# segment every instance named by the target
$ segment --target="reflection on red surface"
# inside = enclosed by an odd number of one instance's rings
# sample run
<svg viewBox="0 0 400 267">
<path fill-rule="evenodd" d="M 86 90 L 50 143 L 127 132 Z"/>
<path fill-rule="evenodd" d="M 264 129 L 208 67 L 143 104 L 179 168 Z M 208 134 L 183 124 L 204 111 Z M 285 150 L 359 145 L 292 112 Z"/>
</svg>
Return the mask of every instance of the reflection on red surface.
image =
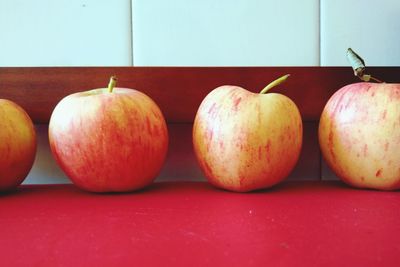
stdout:
<svg viewBox="0 0 400 267">
<path fill-rule="evenodd" d="M 216 189 L 206 183 L 190 182 L 168 183 L 157 183 L 143 191 L 127 194 L 91 194 L 76 189 L 73 185 L 23 186 L 16 192 L 0 195 L 0 249 L 3 266 L 117 266 L 121 265 L 204 266 L 245 266 L 249 265 L 266 266 L 397 266 L 400 261 L 400 248 L 398 240 L 400 233 L 400 194 L 396 192 L 385 192 L 352 189 L 338 182 L 287 182 L 272 189 L 245 194 L 233 193 Z"/>
</svg>

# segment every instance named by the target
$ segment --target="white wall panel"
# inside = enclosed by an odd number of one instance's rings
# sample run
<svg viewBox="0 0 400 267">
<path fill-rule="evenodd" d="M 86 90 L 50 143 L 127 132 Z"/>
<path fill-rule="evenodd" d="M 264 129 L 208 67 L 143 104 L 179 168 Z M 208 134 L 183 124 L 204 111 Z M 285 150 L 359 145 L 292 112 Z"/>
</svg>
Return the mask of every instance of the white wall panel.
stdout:
<svg viewBox="0 0 400 267">
<path fill-rule="evenodd" d="M 367 66 L 400 66 L 400 0 L 384 0 L 374 1 L 354 0 L 350 1 L 346 0 L 321 0 L 321 66 L 347 66 L 346 51 L 348 47 L 351 47 L 363 57 Z"/>
<path fill-rule="evenodd" d="M 131 17 L 130 0 L 116 0 L 112 1 L 100 0 L 59 0 L 55 1 L 49 0 L 0 0 L 0 66 L 75 66 L 79 65 L 94 66 L 130 65 L 132 61 L 131 38 Z"/>
<path fill-rule="evenodd" d="M 305 0 L 301 1 L 291 0 L 270 1 L 256 0 L 207 0 L 197 1 L 175 0 L 132 0 L 133 13 L 133 37 L 134 65 L 143 66 L 248 66 L 319 65 L 319 0 Z"/>
<path fill-rule="evenodd" d="M 56 162 L 51 153 L 48 138 L 48 125 L 36 125 L 37 143 L 37 151 L 35 161 L 33 166 L 29 174 L 23 183 L 24 184 L 59 184 L 70 183 L 70 181 L 59 167 Z"/>
<path fill-rule="evenodd" d="M 167 157 L 165 163 L 155 181 L 175 181 L 179 180 L 196 181 L 206 181 L 198 165 L 192 150 L 192 124 L 170 124 L 168 127 L 170 139 Z M 48 125 L 36 125 L 37 141 L 37 152 L 34 164 L 27 178 L 25 179 L 24 184 L 63 184 L 71 182 L 57 164 L 51 152 L 48 139 Z"/>
</svg>

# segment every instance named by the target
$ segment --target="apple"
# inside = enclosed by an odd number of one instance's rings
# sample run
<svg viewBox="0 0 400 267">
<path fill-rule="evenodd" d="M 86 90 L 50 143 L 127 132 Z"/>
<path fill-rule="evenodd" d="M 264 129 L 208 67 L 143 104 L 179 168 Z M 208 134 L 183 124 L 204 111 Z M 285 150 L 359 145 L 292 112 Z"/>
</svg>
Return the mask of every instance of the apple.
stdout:
<svg viewBox="0 0 400 267">
<path fill-rule="evenodd" d="M 400 84 L 362 82 L 348 85 L 335 92 L 327 103 L 321 115 L 319 127 L 319 141 L 322 153 L 328 165 L 338 177 L 348 184 L 355 187 L 385 190 L 393 190 L 400 189 Z"/>
<path fill-rule="evenodd" d="M 8 191 L 14 189 L 24 181 L 31 169 L 35 159 L 36 151 L 36 135 L 33 123 L 29 116 L 24 110 L 24 109 L 14 102 L 4 99 L 0 99 L 0 191 Z"/>
<path fill-rule="evenodd" d="M 288 74 L 271 83 L 259 93 L 254 93 L 240 87 L 225 85 L 212 90 L 204 99 L 198 109 L 193 126 L 193 139 L 194 151 L 200 166 L 209 182 L 217 187 L 231 191 L 244 192 L 271 187 L 286 178 L 294 167 L 298 160 L 302 144 L 302 123 L 301 116 L 297 107 L 293 101 L 284 95 L 276 93 L 265 93 L 270 89 L 287 79 Z"/>
<path fill-rule="evenodd" d="M 166 123 L 161 111 L 155 102 L 148 96 L 137 90 L 125 88 L 115 88 L 116 78 L 112 76 L 108 88 L 95 89 L 71 94 L 62 99 L 56 106 L 51 116 L 49 124 L 49 141 L 52 154 L 61 168 L 76 186 L 84 190 L 95 192 L 126 192 L 140 189 L 152 183 L 160 171 L 166 156 L 168 145 L 168 135 Z"/>
</svg>

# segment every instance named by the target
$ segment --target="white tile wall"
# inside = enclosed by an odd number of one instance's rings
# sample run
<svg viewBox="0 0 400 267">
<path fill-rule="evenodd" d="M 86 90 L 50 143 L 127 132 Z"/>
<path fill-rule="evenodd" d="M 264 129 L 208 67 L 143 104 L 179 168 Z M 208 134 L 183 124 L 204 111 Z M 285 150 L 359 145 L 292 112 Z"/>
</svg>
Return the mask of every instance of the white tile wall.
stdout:
<svg viewBox="0 0 400 267">
<path fill-rule="evenodd" d="M 364 58 L 367 66 L 400 66 L 400 0 L 382 0 L 376 1 L 354 0 L 321 0 L 321 66 L 347 66 L 346 53 L 347 48 L 351 47 Z"/>
<path fill-rule="evenodd" d="M 23 184 L 59 184 L 70 183 L 70 181 L 59 167 L 56 162 L 51 153 L 48 140 L 48 129 L 47 125 L 36 125 L 37 141 L 37 151 L 35 161 L 33 166 L 29 174 L 26 178 Z"/>
<path fill-rule="evenodd" d="M 100 0 L 59 0 L 55 1 L 49 0 L 0 0 L 0 66 L 74 66 L 79 65 L 94 66 L 131 65 L 132 61 L 131 38 L 131 17 L 130 0 L 116 0 L 112 1 Z"/>
<path fill-rule="evenodd" d="M 253 66 L 262 65 L 266 66 L 299 65 L 319 65 L 319 0 L 305 0 L 301 1 L 293 0 L 268 1 L 258 0 L 208 0 L 196 1 L 176 0 L 172 1 L 158 0 L 133 0 L 133 4 L 134 64 L 140 66 L 183 66 L 219 66 L 223 65 L 236 66 Z"/>
<path fill-rule="evenodd" d="M 0 66 L 124 66 L 128 65 L 147 66 L 151 65 L 164 66 L 280 66 L 287 65 L 296 66 L 319 65 L 325 66 L 348 65 L 345 55 L 346 48 L 351 47 L 364 57 L 367 65 L 388 66 L 400 66 L 400 0 L 365 1 L 361 0 L 302 0 L 283 0 L 279 1 L 267 0 L 207 0 L 197 1 L 175 0 L 117 0 L 111 1 L 97 0 L 0 0 Z"/>
</svg>

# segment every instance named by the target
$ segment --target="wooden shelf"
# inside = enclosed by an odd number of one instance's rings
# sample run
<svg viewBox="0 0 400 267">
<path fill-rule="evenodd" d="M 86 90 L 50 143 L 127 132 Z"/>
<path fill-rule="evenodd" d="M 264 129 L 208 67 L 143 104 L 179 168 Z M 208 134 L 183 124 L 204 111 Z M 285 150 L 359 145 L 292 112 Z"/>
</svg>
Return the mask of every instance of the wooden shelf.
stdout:
<svg viewBox="0 0 400 267">
<path fill-rule="evenodd" d="M 323 178 L 327 168 L 323 163 L 319 149 L 317 134 L 319 117 L 326 102 L 333 93 L 344 85 L 360 81 L 353 74 L 350 67 L 0 67 L 0 98 L 6 98 L 14 101 L 23 107 L 37 124 L 48 123 L 52 111 L 55 106 L 62 98 L 70 93 L 107 86 L 110 75 L 117 75 L 119 80 L 118 86 L 132 88 L 142 91 L 152 97 L 160 107 L 169 125 L 170 135 L 170 150 L 167 159 L 167 173 L 178 165 L 173 163 L 184 158 L 191 159 L 188 166 L 195 164 L 191 140 L 191 125 L 199 105 L 208 92 L 221 85 L 228 84 L 241 86 L 254 92 L 259 92 L 267 83 L 284 74 L 290 73 L 291 77 L 282 85 L 273 89 L 273 91 L 285 94 L 293 100 L 299 108 L 304 122 L 304 134 L 302 152 L 298 163 L 290 179 L 318 180 Z M 369 67 L 367 71 L 385 82 L 397 82 L 400 71 L 400 67 Z M 175 127 L 181 123 L 184 127 Z M 333 177 L 328 172 L 328 177 Z"/>
<path fill-rule="evenodd" d="M 15 101 L 25 109 L 36 123 L 47 123 L 54 107 L 63 97 L 74 92 L 87 90 L 102 87 L 106 87 L 110 76 L 116 74 L 119 80 L 118 86 L 136 89 L 145 93 L 152 97 L 160 107 L 168 122 L 192 122 L 199 105 L 208 92 L 219 86 L 228 84 L 241 86 L 253 92 L 258 92 L 271 81 L 287 73 L 292 74 L 286 83 L 272 90 L 276 92 L 283 93 L 295 101 L 305 121 L 317 121 L 326 102 L 333 93 L 344 85 L 359 81 L 353 74 L 350 67 L 1 67 L 0 72 L 0 98 L 5 98 Z M 398 73 L 400 73 L 400 67 L 369 67 L 368 71 L 386 82 L 398 81 Z"/>
</svg>

